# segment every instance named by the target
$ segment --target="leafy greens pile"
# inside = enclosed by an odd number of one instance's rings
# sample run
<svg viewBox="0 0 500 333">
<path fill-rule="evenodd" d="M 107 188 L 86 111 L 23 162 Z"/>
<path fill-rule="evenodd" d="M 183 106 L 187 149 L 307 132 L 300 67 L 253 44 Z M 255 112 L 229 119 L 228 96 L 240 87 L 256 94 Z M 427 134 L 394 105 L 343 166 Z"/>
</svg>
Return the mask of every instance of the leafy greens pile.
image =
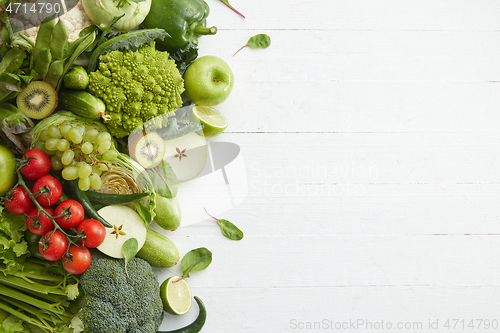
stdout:
<svg viewBox="0 0 500 333">
<path fill-rule="evenodd" d="M 0 332 L 73 332 L 72 320 L 76 312 L 76 302 L 69 302 L 79 297 L 78 280 L 75 276 L 65 272 L 63 268 L 57 263 L 39 260 L 31 256 L 28 244 L 24 237 L 26 229 L 24 216 L 15 216 L 6 211 L 0 203 L 0 326 Z"/>
</svg>

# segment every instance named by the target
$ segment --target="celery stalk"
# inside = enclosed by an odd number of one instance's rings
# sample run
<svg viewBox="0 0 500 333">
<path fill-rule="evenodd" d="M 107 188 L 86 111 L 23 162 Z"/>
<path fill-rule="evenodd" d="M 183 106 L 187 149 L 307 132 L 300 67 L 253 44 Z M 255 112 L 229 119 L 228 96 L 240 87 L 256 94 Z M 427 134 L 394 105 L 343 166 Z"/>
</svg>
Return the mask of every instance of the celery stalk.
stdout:
<svg viewBox="0 0 500 333">
<path fill-rule="evenodd" d="M 33 291 L 38 293 L 45 294 L 66 295 L 65 291 L 60 288 L 56 286 L 49 286 L 34 282 L 33 281 L 29 282 L 26 280 L 16 276 L 11 275 L 7 276 L 0 274 L 0 284 L 8 285 L 12 287 Z"/>
<path fill-rule="evenodd" d="M 61 305 L 55 304 L 51 304 L 31 296 L 25 294 L 20 291 L 8 287 L 4 285 L 0 284 L 0 295 L 2 295 L 23 301 L 36 307 L 44 310 L 52 312 L 56 314 L 64 314 L 65 310 Z"/>
</svg>

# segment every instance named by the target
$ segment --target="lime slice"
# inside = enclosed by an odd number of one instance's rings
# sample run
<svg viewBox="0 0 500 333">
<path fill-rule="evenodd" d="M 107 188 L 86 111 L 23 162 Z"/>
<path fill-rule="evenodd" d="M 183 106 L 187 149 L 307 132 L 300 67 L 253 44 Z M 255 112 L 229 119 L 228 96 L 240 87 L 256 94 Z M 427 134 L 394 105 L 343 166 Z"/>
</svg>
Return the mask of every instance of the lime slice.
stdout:
<svg viewBox="0 0 500 333">
<path fill-rule="evenodd" d="M 172 276 L 163 282 L 160 287 L 160 294 L 163 304 L 164 310 L 171 314 L 178 315 L 182 315 L 188 312 L 191 306 L 192 300 L 192 295 L 189 287 L 186 281 L 178 276 Z"/>
<path fill-rule="evenodd" d="M 195 119 L 200 121 L 200 123 L 204 125 L 203 132 L 205 137 L 213 137 L 218 135 L 224 131 L 228 125 L 227 119 L 218 111 L 210 107 L 197 105 L 193 107 L 192 111 L 192 115 Z"/>
</svg>

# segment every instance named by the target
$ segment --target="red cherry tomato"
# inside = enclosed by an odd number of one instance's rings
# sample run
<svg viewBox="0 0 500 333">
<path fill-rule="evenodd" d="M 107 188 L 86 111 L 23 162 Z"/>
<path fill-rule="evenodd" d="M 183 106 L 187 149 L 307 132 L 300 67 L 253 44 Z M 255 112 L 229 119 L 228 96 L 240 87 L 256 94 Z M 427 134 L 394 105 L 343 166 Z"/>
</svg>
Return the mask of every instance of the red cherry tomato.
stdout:
<svg viewBox="0 0 500 333">
<path fill-rule="evenodd" d="M 30 180 L 36 180 L 43 176 L 47 175 L 51 168 L 51 164 L 50 159 L 47 154 L 43 151 L 38 149 L 31 149 L 26 152 L 22 158 L 24 160 L 29 158 L 28 164 L 20 168 L 20 171 L 24 177 Z"/>
<path fill-rule="evenodd" d="M 91 248 L 95 248 L 102 244 L 106 235 L 106 231 L 104 226 L 98 220 L 92 219 L 86 219 L 79 224 L 76 231 L 80 234 L 84 234 L 85 238 L 80 240 L 86 247 Z"/>
<path fill-rule="evenodd" d="M 38 235 L 43 235 L 54 228 L 54 225 L 52 221 L 44 212 L 40 212 L 37 221 L 38 208 L 34 207 L 28 212 L 26 219 L 26 226 L 33 234 Z M 42 207 L 50 216 L 53 216 L 54 212 L 52 208 L 48 207 Z"/>
<path fill-rule="evenodd" d="M 68 240 L 62 232 L 58 230 L 51 230 L 44 235 L 40 240 L 39 245 L 39 252 L 46 260 L 51 261 L 56 261 L 62 258 L 66 251 L 68 247 Z"/>
<path fill-rule="evenodd" d="M 32 192 L 35 196 L 38 203 L 39 203 L 43 206 L 50 206 L 56 203 L 61 197 L 63 190 L 61 183 L 55 177 L 49 176 L 43 176 L 36 181 L 33 187 Z M 45 189 L 46 186 L 49 190 L 47 193 L 36 195 L 40 192 Z"/>
<path fill-rule="evenodd" d="M 69 249 L 70 255 L 71 253 L 71 258 L 63 258 L 63 266 L 66 271 L 72 274 L 80 274 L 87 270 L 91 263 L 92 257 L 90 251 L 85 247 L 81 246 L 71 245 Z"/>
<path fill-rule="evenodd" d="M 7 211 L 14 215 L 22 215 L 28 213 L 34 206 L 34 204 L 27 192 L 22 186 L 18 186 L 8 191 L 5 197 L 5 207 Z"/>
<path fill-rule="evenodd" d="M 62 228 L 68 229 L 73 228 L 77 226 L 84 220 L 84 216 L 85 212 L 81 204 L 77 200 L 68 199 L 59 204 L 55 209 L 54 216 L 58 216 L 64 213 L 69 211 L 69 216 L 62 216 L 55 219 L 56 223 Z"/>
</svg>

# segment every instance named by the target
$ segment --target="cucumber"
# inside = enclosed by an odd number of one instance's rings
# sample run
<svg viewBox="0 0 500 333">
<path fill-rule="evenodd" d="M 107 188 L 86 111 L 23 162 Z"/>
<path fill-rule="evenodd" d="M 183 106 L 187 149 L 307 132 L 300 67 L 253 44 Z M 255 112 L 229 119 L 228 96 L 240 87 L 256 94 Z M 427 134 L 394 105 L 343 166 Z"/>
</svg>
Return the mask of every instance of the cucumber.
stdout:
<svg viewBox="0 0 500 333">
<path fill-rule="evenodd" d="M 129 194 L 115 194 L 103 193 L 92 191 L 87 191 L 86 194 L 89 200 L 93 203 L 104 205 L 104 206 L 109 205 L 127 204 L 141 199 L 152 194 L 149 192 L 145 192 Z"/>
<path fill-rule="evenodd" d="M 195 333 L 200 332 L 203 327 L 206 320 L 206 309 L 204 305 L 204 304 L 199 297 L 195 296 L 194 297 L 199 307 L 199 313 L 197 318 L 190 324 L 182 328 L 171 331 L 157 331 L 157 333 Z"/>
<path fill-rule="evenodd" d="M 156 198 L 156 205 L 154 210 L 156 215 L 155 215 L 154 219 L 159 226 L 164 229 L 169 230 L 174 230 L 178 228 L 181 222 L 182 214 L 180 204 L 177 197 L 171 198 L 167 198 L 157 195 Z"/>
<path fill-rule="evenodd" d="M 59 103 L 63 108 L 83 117 L 88 118 L 94 120 L 101 118 L 105 120 L 109 120 L 109 116 L 105 115 L 105 105 L 103 101 L 97 97 L 85 91 L 70 90 L 66 90 L 59 94 Z"/>
<path fill-rule="evenodd" d="M 163 235 L 149 228 L 147 228 L 146 240 L 144 244 L 137 254 L 137 256 L 147 261 L 150 265 L 154 267 L 167 268 L 176 265 L 180 258 L 178 250 L 173 242 Z"/>
<path fill-rule="evenodd" d="M 64 87 L 71 89 L 84 90 L 88 87 L 89 83 L 89 77 L 85 69 L 81 66 L 77 66 L 72 69 L 64 76 L 63 81 Z"/>
</svg>

